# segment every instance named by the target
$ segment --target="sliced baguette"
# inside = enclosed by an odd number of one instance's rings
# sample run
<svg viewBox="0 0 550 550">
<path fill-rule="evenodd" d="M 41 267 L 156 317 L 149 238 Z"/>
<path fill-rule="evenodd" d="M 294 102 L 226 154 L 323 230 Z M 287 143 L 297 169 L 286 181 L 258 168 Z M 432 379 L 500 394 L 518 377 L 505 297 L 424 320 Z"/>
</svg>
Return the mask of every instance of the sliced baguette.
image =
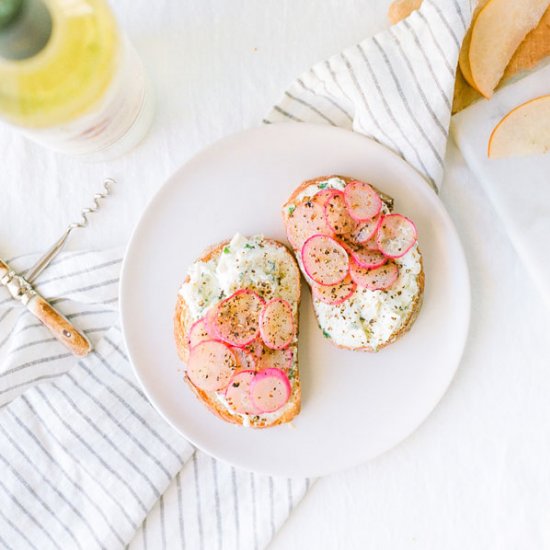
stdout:
<svg viewBox="0 0 550 550">
<path fill-rule="evenodd" d="M 415 279 L 418 289 L 407 315 L 397 329 L 393 331 L 385 341 L 376 345 L 352 345 L 344 343 L 325 326 L 319 313 L 320 307 L 327 309 L 326 305 L 312 295 L 312 301 L 319 326 L 326 338 L 338 348 L 351 350 L 373 352 L 378 351 L 394 342 L 405 333 L 409 331 L 417 317 L 422 304 L 425 280 L 422 258 L 418 245 L 414 245 L 419 257 L 420 269 Z M 309 198 L 305 197 L 298 201 L 296 200 L 309 186 L 321 184 L 332 178 L 338 178 L 344 181 L 346 185 L 353 181 L 353 178 L 339 175 L 328 175 L 305 181 L 296 188 L 282 208 L 283 220 L 286 228 L 293 207 L 302 202 L 306 202 Z M 373 186 L 382 200 L 386 212 L 391 212 L 393 208 L 393 199 Z M 303 269 L 301 270 L 307 282 L 311 283 Z M 329 306 L 337 312 L 340 306 Z M 294 249 L 295 254 L 299 257 L 301 251 Z"/>
<path fill-rule="evenodd" d="M 481 94 L 490 99 L 515 51 L 530 31 L 535 28 L 549 5 L 549 0 L 523 0 L 519 3 L 515 0 L 489 0 L 486 5 L 482 8 L 474 21 L 469 48 L 469 64 L 474 86 Z"/>
<path fill-rule="evenodd" d="M 498 86 L 499 87 L 508 82 L 510 78 L 522 72 L 533 68 L 550 55 L 550 6 L 544 13 L 535 28 L 528 34 L 515 51 L 506 68 L 503 77 Z M 459 112 L 483 97 L 468 81 L 473 82 L 469 62 L 469 52 L 472 24 L 464 39 L 460 53 L 459 63 L 461 70 L 457 71 L 452 109 L 452 115 Z M 392 24 L 397 23 L 409 15 L 421 5 L 421 0 L 393 0 L 388 10 L 388 18 Z M 479 0 L 471 20 L 474 21 L 481 8 L 486 4 L 489 0 Z"/>
<path fill-rule="evenodd" d="M 301 391 L 298 366 L 297 345 L 297 337 L 291 345 L 294 355 L 294 363 L 295 375 L 291 381 L 291 396 L 281 415 L 275 413 L 254 415 L 247 415 L 230 412 L 218 399 L 215 392 L 206 392 L 196 387 L 185 373 L 184 379 L 198 399 L 202 401 L 216 416 L 228 422 L 255 428 L 266 428 L 289 422 L 300 412 L 301 402 Z M 189 331 L 194 321 L 189 305 L 182 295 L 178 293 L 175 309 L 174 320 L 174 336 L 178 354 L 183 363 L 187 364 L 189 357 Z M 290 275 L 291 283 L 294 290 L 293 300 L 296 305 L 295 326 L 298 327 L 298 308 L 300 300 L 300 272 L 292 255 L 284 245 L 274 240 L 263 238 L 265 242 L 285 252 L 285 269 Z M 230 241 L 225 241 L 207 249 L 196 262 L 204 262 L 217 261 Z M 189 282 L 189 275 L 187 275 L 183 284 Z M 260 295 L 262 294 L 258 288 L 254 288 Z M 278 297 L 276 294 L 268 298 Z"/>
</svg>

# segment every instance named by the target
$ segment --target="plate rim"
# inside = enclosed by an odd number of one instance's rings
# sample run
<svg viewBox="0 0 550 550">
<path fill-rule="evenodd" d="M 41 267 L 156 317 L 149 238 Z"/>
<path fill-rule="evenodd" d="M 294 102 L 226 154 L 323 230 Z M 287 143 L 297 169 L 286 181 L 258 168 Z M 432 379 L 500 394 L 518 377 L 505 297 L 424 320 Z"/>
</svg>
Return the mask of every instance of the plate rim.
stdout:
<svg viewBox="0 0 550 550">
<path fill-rule="evenodd" d="M 471 306 L 472 302 L 470 272 L 462 241 L 454 223 L 440 197 L 418 170 L 402 158 L 390 148 L 369 137 L 347 129 L 310 123 L 285 122 L 275 124 L 259 126 L 233 132 L 207 145 L 176 168 L 154 193 L 141 213 L 125 248 L 118 287 L 119 291 L 119 311 L 122 335 L 132 370 L 148 400 L 162 418 L 182 437 L 206 454 L 240 469 L 266 475 L 277 475 L 292 478 L 319 477 L 350 469 L 375 459 L 384 455 L 409 439 L 426 421 L 438 406 L 448 391 L 461 364 L 469 335 L 471 323 Z M 456 261 L 456 265 L 460 264 L 463 274 L 464 289 L 466 297 L 464 301 L 464 322 L 459 344 L 460 351 L 457 355 L 456 361 L 448 380 L 437 399 L 413 429 L 389 447 L 372 456 L 358 456 L 346 466 L 337 465 L 332 468 L 323 468 L 317 471 L 312 467 L 309 473 L 293 474 L 282 470 L 274 471 L 270 469 L 237 463 L 207 448 L 176 425 L 149 391 L 134 360 L 134 354 L 128 342 L 127 331 L 126 303 L 129 299 L 126 290 L 129 285 L 125 283 L 130 276 L 129 264 L 132 248 L 138 244 L 137 236 L 146 216 L 162 198 L 167 189 L 174 183 L 180 173 L 187 170 L 204 157 L 247 134 L 277 131 L 282 127 L 297 127 L 308 130 L 350 134 L 370 142 L 370 145 L 383 151 L 407 169 L 417 180 L 421 180 L 428 190 L 432 191 L 434 200 L 439 203 L 440 210 L 456 240 L 460 261 Z"/>
</svg>

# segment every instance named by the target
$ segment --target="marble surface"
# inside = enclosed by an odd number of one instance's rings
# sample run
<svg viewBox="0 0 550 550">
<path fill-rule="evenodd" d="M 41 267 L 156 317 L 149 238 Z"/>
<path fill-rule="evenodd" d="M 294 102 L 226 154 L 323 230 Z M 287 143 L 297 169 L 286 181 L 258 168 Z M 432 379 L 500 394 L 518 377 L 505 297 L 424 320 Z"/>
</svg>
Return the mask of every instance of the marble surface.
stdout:
<svg viewBox="0 0 550 550">
<path fill-rule="evenodd" d="M 541 549 L 550 545 L 550 408 L 547 401 L 550 394 L 550 315 L 506 236 L 505 228 L 452 143 L 446 157 L 447 174 L 442 197 L 461 234 L 471 271 L 473 302 L 471 330 L 462 365 L 447 395 L 425 424 L 404 443 L 371 463 L 318 481 L 270 547 L 276 550 L 323 548 L 394 550 L 407 549 Z M 153 5 L 143 0 L 117 0 L 114 9 L 145 62 L 156 92 L 157 112 L 151 131 L 141 146 L 123 158 L 104 164 L 83 164 L 32 145 L 2 125 L 0 132 L 2 198 L 0 202 L 0 255 L 7 257 L 43 250 L 88 201 L 105 175 L 120 179 L 118 189 L 86 231 L 74 235 L 69 249 L 125 245 L 143 207 L 166 178 L 195 152 L 225 135 L 257 124 L 293 78 L 311 64 L 386 26 L 387 0 L 330 0 L 320 3 L 307 0 L 211 0 L 180 2 L 161 0 Z"/>
<path fill-rule="evenodd" d="M 494 128 L 504 116 L 519 105 L 532 99 L 544 95 L 549 92 L 548 83 L 550 79 L 550 63 L 521 79 L 499 90 L 490 101 L 481 101 L 457 115 L 453 122 L 452 133 L 466 161 L 476 176 L 507 229 L 509 237 L 533 280 L 550 308 L 550 256 L 546 253 L 548 249 L 547 243 L 550 236 L 550 187 L 547 182 L 550 171 L 550 154 L 494 160 L 487 157 L 487 144 Z"/>
</svg>

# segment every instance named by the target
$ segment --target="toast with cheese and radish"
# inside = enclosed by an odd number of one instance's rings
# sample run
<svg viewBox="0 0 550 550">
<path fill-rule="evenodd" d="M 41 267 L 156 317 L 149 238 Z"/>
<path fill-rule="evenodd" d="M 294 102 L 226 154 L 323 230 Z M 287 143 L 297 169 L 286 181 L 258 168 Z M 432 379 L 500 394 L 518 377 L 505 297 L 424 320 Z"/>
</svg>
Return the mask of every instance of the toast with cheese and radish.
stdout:
<svg viewBox="0 0 550 550">
<path fill-rule="evenodd" d="M 206 251 L 189 269 L 177 297 L 174 320 L 174 334 L 179 356 L 186 366 L 185 379 L 195 394 L 215 414 L 226 421 L 255 428 L 265 428 L 288 422 L 300 412 L 301 395 L 298 365 L 298 311 L 300 299 L 300 271 L 292 255 L 283 244 L 259 235 L 247 238 L 238 234 L 230 241 L 226 241 Z"/>
<path fill-rule="evenodd" d="M 318 323 L 325 337 L 338 347 L 354 350 L 376 351 L 392 343 L 411 328 L 421 307 L 424 287 L 424 271 L 414 223 L 404 216 L 393 212 L 393 200 L 370 184 L 347 177 L 334 175 L 306 181 L 295 190 L 283 206 L 282 212 L 288 239 L 295 252 L 301 271 L 311 288 L 313 304 Z"/>
</svg>

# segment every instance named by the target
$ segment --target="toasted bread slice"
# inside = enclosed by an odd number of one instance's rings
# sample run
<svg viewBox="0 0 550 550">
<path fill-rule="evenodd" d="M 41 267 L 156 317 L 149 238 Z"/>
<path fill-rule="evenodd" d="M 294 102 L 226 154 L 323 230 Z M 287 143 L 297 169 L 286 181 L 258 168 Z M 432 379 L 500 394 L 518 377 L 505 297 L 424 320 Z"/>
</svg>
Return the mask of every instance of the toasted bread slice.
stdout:
<svg viewBox="0 0 550 550">
<path fill-rule="evenodd" d="M 190 269 L 177 296 L 174 319 L 174 335 L 179 357 L 186 365 L 189 361 L 190 351 L 189 333 L 192 325 L 231 293 L 243 288 L 254 291 L 266 301 L 279 298 L 285 300 L 291 305 L 296 333 L 286 350 L 292 358 L 286 371 L 290 383 L 291 391 L 289 399 L 283 407 L 275 412 L 247 414 L 234 411 L 224 397 L 224 391 L 203 391 L 192 382 L 186 370 L 185 379 L 192 391 L 212 412 L 225 421 L 254 428 L 265 428 L 289 422 L 299 413 L 301 405 L 301 392 L 298 365 L 298 313 L 300 298 L 300 271 L 290 251 L 282 243 L 259 236 L 247 238 L 237 235 L 230 241 L 225 241 L 206 250 Z M 215 278 L 220 271 L 222 280 L 213 281 L 217 293 L 200 297 L 192 287 L 197 284 L 197 275 L 201 270 L 208 274 L 200 282 Z M 257 356 L 256 371 L 262 366 L 261 353 L 271 353 L 265 347 Z M 229 274 L 232 268 L 236 272 L 232 280 Z M 260 273 L 266 265 L 269 273 Z M 218 269 L 221 263 L 224 269 Z"/>
<path fill-rule="evenodd" d="M 325 337 L 341 349 L 375 352 L 394 342 L 411 328 L 419 313 L 422 302 L 425 278 L 420 250 L 417 243 L 403 256 L 392 260 L 399 266 L 399 276 L 393 285 L 386 290 L 369 290 L 360 287 L 350 296 L 338 304 L 330 304 L 316 297 L 316 293 L 312 292 L 312 301 L 319 326 Z M 282 212 L 284 222 L 288 232 L 289 220 L 298 205 L 310 201 L 320 190 L 332 188 L 342 190 L 354 180 L 346 176 L 332 175 L 320 177 L 306 181 L 297 187 L 283 206 Z M 382 202 L 382 214 L 390 214 L 393 210 L 393 199 L 374 187 Z M 305 271 L 301 257 L 301 249 L 293 248 L 303 274 L 310 287 L 315 284 Z"/>
</svg>

